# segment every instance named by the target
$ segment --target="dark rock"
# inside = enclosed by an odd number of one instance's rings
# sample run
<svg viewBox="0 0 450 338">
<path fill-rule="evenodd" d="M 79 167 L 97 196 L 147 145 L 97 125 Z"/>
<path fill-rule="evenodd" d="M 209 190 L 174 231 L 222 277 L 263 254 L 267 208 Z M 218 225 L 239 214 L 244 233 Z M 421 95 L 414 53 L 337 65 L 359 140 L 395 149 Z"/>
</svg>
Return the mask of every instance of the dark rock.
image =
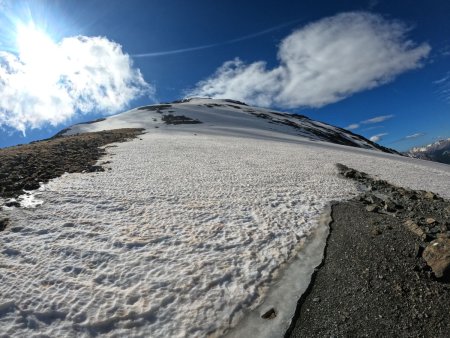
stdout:
<svg viewBox="0 0 450 338">
<path fill-rule="evenodd" d="M 32 181 L 28 181 L 30 182 L 26 182 L 23 186 L 23 189 L 26 190 L 34 190 L 39 188 L 40 186 L 39 182 Z"/>
<path fill-rule="evenodd" d="M 276 312 L 274 308 L 271 308 L 271 309 L 264 313 L 261 317 L 261 318 L 266 319 L 272 319 L 276 317 Z"/>
<path fill-rule="evenodd" d="M 15 201 L 9 201 L 5 203 L 5 206 L 10 207 L 17 207 L 17 208 L 21 206 L 19 202 Z"/>
<path fill-rule="evenodd" d="M 154 105 L 144 106 L 137 109 L 140 110 L 157 111 L 158 111 L 171 108 L 173 106 L 169 104 L 157 104 L 159 105 Z"/>
<path fill-rule="evenodd" d="M 0 231 L 4 231 L 5 230 L 8 225 L 9 227 L 10 221 L 8 218 L 2 218 L 4 219 L 0 219 Z"/>
<path fill-rule="evenodd" d="M 197 124 L 202 123 L 202 122 L 190 118 L 183 115 L 178 115 L 166 114 L 168 115 L 163 115 L 162 120 L 164 122 L 169 125 L 189 124 Z"/>
<path fill-rule="evenodd" d="M 384 202 L 384 209 L 389 212 L 395 212 L 397 208 L 396 205 L 396 204 L 389 200 L 385 201 Z"/>
</svg>

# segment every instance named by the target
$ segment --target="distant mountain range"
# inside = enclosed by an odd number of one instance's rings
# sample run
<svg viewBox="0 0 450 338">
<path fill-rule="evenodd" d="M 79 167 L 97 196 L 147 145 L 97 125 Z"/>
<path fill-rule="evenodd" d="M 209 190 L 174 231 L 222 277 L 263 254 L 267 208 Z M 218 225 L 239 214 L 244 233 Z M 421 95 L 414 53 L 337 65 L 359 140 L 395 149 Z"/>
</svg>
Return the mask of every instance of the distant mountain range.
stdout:
<svg viewBox="0 0 450 338">
<path fill-rule="evenodd" d="M 431 144 L 421 147 L 417 147 L 413 148 L 406 153 L 406 155 L 412 157 L 427 160 L 444 163 L 446 164 L 450 164 L 450 138 L 446 139 L 439 140 Z"/>
</svg>

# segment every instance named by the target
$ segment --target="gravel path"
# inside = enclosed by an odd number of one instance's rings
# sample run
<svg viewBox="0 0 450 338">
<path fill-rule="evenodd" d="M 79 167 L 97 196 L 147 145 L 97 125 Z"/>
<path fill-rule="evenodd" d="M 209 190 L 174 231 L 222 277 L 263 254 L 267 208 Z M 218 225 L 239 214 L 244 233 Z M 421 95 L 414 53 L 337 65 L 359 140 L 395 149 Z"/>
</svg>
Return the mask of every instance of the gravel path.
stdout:
<svg viewBox="0 0 450 338">
<path fill-rule="evenodd" d="M 332 221 L 324 260 L 307 292 L 299 301 L 295 320 L 286 337 L 373 337 L 377 336 L 394 337 L 448 337 L 450 330 L 450 285 L 448 281 L 448 264 L 443 276 L 427 264 L 427 252 L 435 246 L 436 241 L 449 241 L 450 219 L 450 202 L 428 192 L 404 189 L 392 186 L 383 181 L 375 181 L 355 171 L 344 171 L 345 176 L 358 180 L 368 191 L 351 201 L 338 203 L 332 209 Z"/>
</svg>

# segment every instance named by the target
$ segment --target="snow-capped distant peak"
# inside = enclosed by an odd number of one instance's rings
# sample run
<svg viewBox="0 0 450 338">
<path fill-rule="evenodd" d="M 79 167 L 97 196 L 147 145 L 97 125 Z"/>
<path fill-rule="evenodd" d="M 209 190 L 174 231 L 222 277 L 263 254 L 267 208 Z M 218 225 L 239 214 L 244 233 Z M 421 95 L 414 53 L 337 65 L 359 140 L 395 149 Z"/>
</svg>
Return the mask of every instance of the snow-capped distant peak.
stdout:
<svg viewBox="0 0 450 338">
<path fill-rule="evenodd" d="M 450 164 L 450 138 L 442 139 L 428 145 L 420 147 L 415 147 L 409 150 L 407 153 L 408 156 L 421 159 L 434 161 L 443 163 Z"/>
</svg>

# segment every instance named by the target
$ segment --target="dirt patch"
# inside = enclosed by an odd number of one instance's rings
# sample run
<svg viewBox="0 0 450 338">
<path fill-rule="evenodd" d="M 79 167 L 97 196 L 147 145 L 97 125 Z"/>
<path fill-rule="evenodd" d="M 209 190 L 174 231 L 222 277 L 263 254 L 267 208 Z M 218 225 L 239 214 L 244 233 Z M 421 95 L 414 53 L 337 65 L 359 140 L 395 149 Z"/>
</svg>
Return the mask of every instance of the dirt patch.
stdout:
<svg viewBox="0 0 450 338">
<path fill-rule="evenodd" d="M 332 221 L 323 263 L 314 276 L 308 290 L 299 301 L 294 321 L 286 334 L 287 337 L 369 337 L 380 336 L 393 337 L 447 337 L 450 330 L 450 286 L 443 276 L 434 272 L 423 257 L 424 251 L 436 241 L 450 237 L 450 202 L 430 192 L 410 190 L 394 186 L 385 181 L 373 179 L 367 175 L 340 165 L 339 170 L 343 176 L 358 181 L 365 192 L 351 201 L 335 204 L 332 209 Z"/>
<path fill-rule="evenodd" d="M 113 130 L 81 134 L 72 136 L 58 137 L 23 145 L 0 149 L 0 197 L 7 198 L 14 198 L 24 193 L 24 190 L 33 190 L 39 188 L 41 182 L 47 182 L 51 179 L 58 177 L 65 173 L 104 171 L 103 167 L 95 165 L 98 159 L 105 154 L 105 150 L 99 147 L 115 142 L 122 142 L 142 134 L 143 129 L 117 129 Z"/>
</svg>

